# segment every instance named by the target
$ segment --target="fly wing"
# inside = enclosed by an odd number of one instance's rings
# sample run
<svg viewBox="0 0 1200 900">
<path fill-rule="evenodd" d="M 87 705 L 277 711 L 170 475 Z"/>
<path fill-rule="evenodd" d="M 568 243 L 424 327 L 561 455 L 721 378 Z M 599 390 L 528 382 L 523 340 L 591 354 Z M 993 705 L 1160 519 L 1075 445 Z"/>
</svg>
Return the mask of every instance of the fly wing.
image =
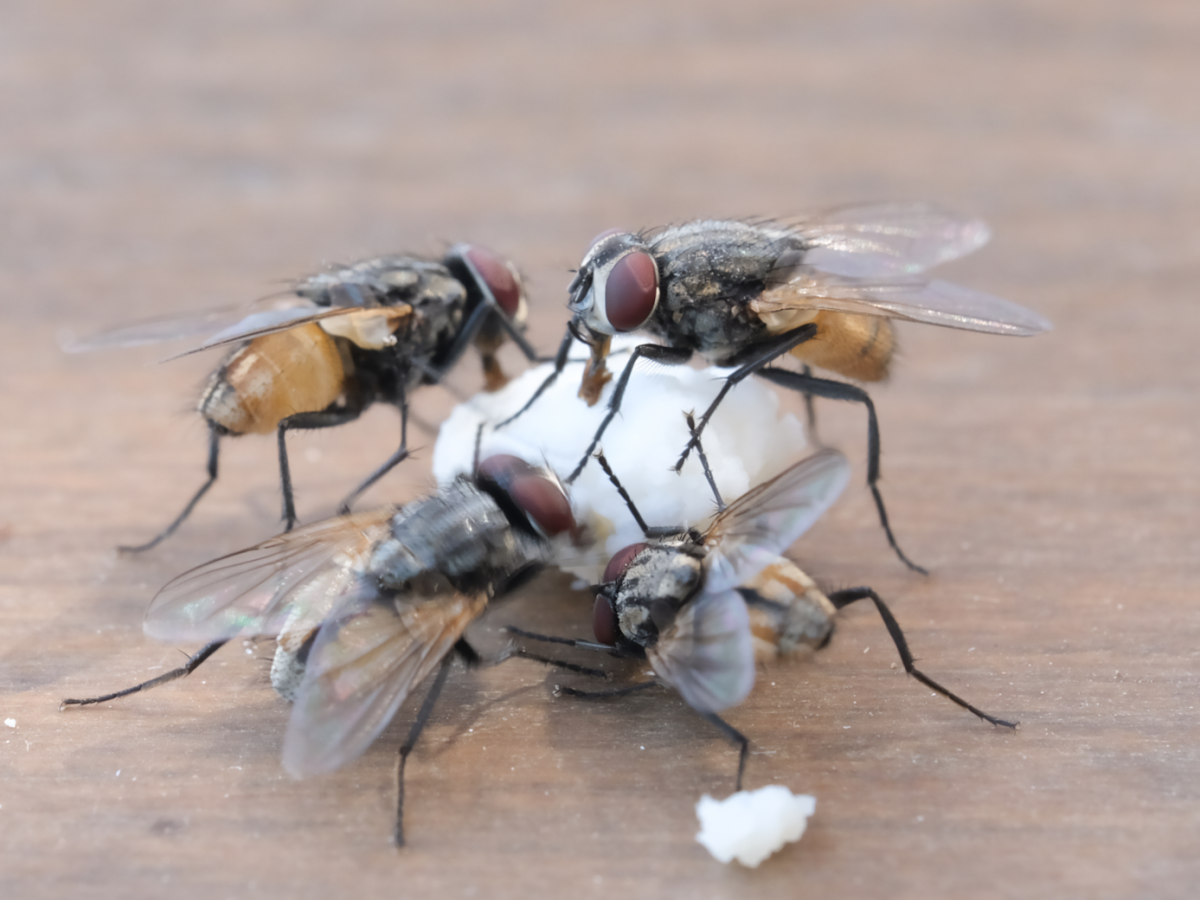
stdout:
<svg viewBox="0 0 1200 900">
<path fill-rule="evenodd" d="M 717 712 L 740 703 L 752 689 L 756 673 L 750 622 L 745 602 L 733 589 L 713 591 L 707 587 L 682 608 L 672 624 L 646 652 L 656 674 L 661 681 L 678 691 L 688 704 L 702 712 Z"/>
<path fill-rule="evenodd" d="M 810 249 L 804 253 L 803 262 L 810 267 L 832 274 L 855 277 L 914 274 L 973 252 L 990 240 L 990 231 L 982 220 L 965 217 L 927 203 L 881 203 L 838 207 L 788 223 Z"/>
<path fill-rule="evenodd" d="M 850 472 L 848 460 L 837 450 L 824 449 L 794 465 L 773 479 L 752 489 L 737 499 L 718 515 L 705 535 L 706 557 L 705 590 L 722 591 L 735 588 L 773 562 L 831 506 L 847 484 Z"/>
<path fill-rule="evenodd" d="M 301 304 L 247 313 L 245 308 L 214 310 L 145 321 L 102 332 L 85 338 L 64 340 L 62 347 L 64 351 L 73 353 L 132 347 L 192 338 L 205 337 L 201 344 L 162 360 L 168 361 L 206 350 L 242 342 L 326 319 L 362 313 L 362 308 L 350 306 L 317 307 L 301 302 Z M 399 309 L 392 309 L 391 316 L 396 317 L 402 314 Z"/>
<path fill-rule="evenodd" d="M 454 646 L 469 624 L 482 613 L 488 601 L 485 592 L 471 595 L 449 591 L 426 594 L 389 595 L 365 580 L 336 617 L 322 625 L 307 659 L 305 674 L 286 733 L 283 751 L 283 766 L 296 778 L 334 770 L 362 753 L 386 727 L 415 686 L 422 682 Z"/>
<path fill-rule="evenodd" d="M 336 607 L 367 564 L 371 547 L 388 532 L 395 508 L 384 509 L 332 518 L 288 532 L 248 549 L 208 562 L 172 580 L 155 596 L 145 618 L 144 631 L 150 637 L 169 642 L 213 641 L 242 636 L 276 635 L 287 625 L 303 620 L 315 627 Z"/>
<path fill-rule="evenodd" d="M 216 309 L 161 318 L 150 319 L 107 330 L 84 338 L 69 338 L 63 341 L 62 349 L 67 352 L 83 352 L 139 346 L 205 336 L 230 327 L 246 318 L 248 314 L 244 305 L 233 308 Z"/>
<path fill-rule="evenodd" d="M 167 361 L 218 347 L 242 342 L 327 319 L 363 314 L 362 308 L 337 306 L 320 308 L 306 307 L 266 311 L 249 315 L 237 323 L 213 335 L 197 346 L 168 358 Z M 392 317 L 401 317 L 402 311 L 399 307 L 389 311 Z"/>
<path fill-rule="evenodd" d="M 789 314 L 817 309 L 907 320 L 971 331 L 1014 336 L 1027 336 L 1051 330 L 1053 324 L 1035 312 L 1005 299 L 943 281 L 901 275 L 858 277 L 826 273 L 805 263 L 782 266 L 774 273 L 771 286 L 750 304 L 752 308 L 774 331 L 790 330 L 794 325 Z"/>
</svg>

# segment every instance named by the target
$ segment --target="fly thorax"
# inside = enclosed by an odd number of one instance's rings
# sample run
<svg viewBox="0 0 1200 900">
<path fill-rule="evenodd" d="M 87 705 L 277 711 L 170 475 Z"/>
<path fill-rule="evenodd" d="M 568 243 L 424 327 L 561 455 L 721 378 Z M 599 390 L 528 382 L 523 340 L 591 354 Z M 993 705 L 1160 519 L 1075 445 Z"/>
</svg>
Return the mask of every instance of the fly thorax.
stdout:
<svg viewBox="0 0 1200 900">
<path fill-rule="evenodd" d="M 410 505 L 394 518 L 391 535 L 380 542 L 373 552 L 368 570 L 374 572 L 385 587 L 399 591 L 412 579 L 425 572 L 438 572 L 469 589 L 490 589 L 531 564 L 543 562 L 547 551 L 545 542 L 514 527 L 505 513 L 491 497 L 466 481 L 459 481 L 440 493 Z"/>
<path fill-rule="evenodd" d="M 701 558 L 686 552 L 673 540 L 660 545 L 646 548 L 625 571 L 618 589 L 614 606 L 620 631 L 625 638 L 643 647 L 654 645 L 661 629 L 668 626 L 679 608 L 700 586 L 703 571 Z"/>
</svg>

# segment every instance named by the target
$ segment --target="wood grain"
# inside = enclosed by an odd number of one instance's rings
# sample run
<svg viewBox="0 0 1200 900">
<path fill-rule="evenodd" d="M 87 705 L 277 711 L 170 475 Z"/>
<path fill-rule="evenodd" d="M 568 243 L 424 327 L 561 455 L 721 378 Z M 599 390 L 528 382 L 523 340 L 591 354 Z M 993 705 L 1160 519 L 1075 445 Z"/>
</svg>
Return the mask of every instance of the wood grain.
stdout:
<svg viewBox="0 0 1200 900">
<path fill-rule="evenodd" d="M 13 2 L 1 13 L 5 302 L 0 350 L 0 879 L 5 897 L 625 896 L 630 897 L 1187 897 L 1200 879 L 1198 514 L 1196 231 L 1200 6 L 1166 1 L 1124 5 L 961 2 L 596 5 L 217 2 L 188 6 L 131 0 L 100 5 Z M 187 681 L 99 708 L 57 712 L 59 699 L 122 687 L 183 659 L 141 636 L 140 617 L 155 589 L 185 568 L 270 535 L 279 516 L 271 440 L 230 441 L 217 487 L 179 534 L 150 555 L 117 557 L 115 544 L 149 537 L 202 481 L 205 429 L 189 408 L 211 358 L 152 366 L 156 351 L 68 357 L 59 337 L 147 316 L 247 301 L 324 262 L 469 238 L 519 259 L 533 292 L 533 341 L 549 352 L 562 332 L 565 281 L 594 233 L 710 215 L 791 214 L 833 202 L 932 199 L 988 219 L 996 239 L 946 276 L 1037 308 L 1057 329 L 1036 339 L 1003 339 L 907 326 L 893 383 L 874 391 L 884 435 L 884 488 L 901 542 L 933 575 L 909 575 L 888 552 L 864 488 L 862 411 L 821 404 L 822 433 L 854 458 L 857 477 L 846 497 L 793 551 L 829 587 L 871 584 L 892 604 L 925 671 L 989 711 L 1022 721 L 1016 734 L 989 728 L 906 678 L 872 609 L 847 609 L 831 645 L 811 660 L 773 668 L 729 720 L 753 740 L 746 785 L 782 783 L 819 799 L 806 837 L 753 871 L 715 863 L 693 839 L 697 798 L 731 791 L 736 752 L 674 696 L 659 690 L 600 704 L 553 697 L 563 675 L 525 661 L 455 675 L 409 767 L 408 849 L 388 847 L 394 750 L 414 712 L 410 705 L 364 758 L 331 776 L 294 783 L 277 761 L 288 710 L 266 683 L 266 646 L 229 646 Z M 299 437 L 293 454 L 301 518 L 320 517 L 396 444 L 396 413 L 382 408 L 347 428 Z M 585 633 L 589 600 L 551 573 L 483 624 L 533 620 L 561 633 Z M 398 502 L 427 490 L 430 436 L 416 435 L 426 449 L 371 494 Z M 417 400 L 417 415 L 436 426 L 454 397 L 438 389 Z"/>
</svg>

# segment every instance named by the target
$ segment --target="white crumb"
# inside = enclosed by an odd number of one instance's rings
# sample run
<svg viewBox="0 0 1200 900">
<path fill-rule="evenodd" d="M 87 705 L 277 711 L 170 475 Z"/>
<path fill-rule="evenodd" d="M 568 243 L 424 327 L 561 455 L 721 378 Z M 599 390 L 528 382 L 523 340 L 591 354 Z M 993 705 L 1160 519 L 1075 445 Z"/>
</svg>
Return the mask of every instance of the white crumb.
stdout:
<svg viewBox="0 0 1200 900">
<path fill-rule="evenodd" d="M 619 412 L 600 442 L 607 460 L 650 526 L 695 525 L 715 513 L 715 501 L 695 452 L 677 475 L 672 468 L 690 436 L 683 413 L 693 410 L 697 417 L 707 408 L 731 370 L 638 362 Z M 494 453 L 511 453 L 535 464 L 547 463 L 565 479 L 572 472 L 603 418 L 615 383 L 629 356 L 619 350 L 640 344 L 640 340 L 616 338 L 608 365 L 615 375 L 594 407 L 577 398 L 586 351 L 581 347 L 550 389 L 521 417 L 498 431 L 491 427 L 519 410 L 552 370 L 551 364 L 533 368 L 494 394 L 481 393 L 456 408 L 442 426 L 434 449 L 433 472 L 442 485 L 471 470 L 479 425 L 486 422 L 479 451 L 482 458 Z M 795 462 L 805 452 L 804 428 L 794 415 L 780 412 L 780 398 L 761 380 L 749 378 L 729 392 L 702 435 L 702 443 L 723 499 L 727 503 Z M 643 533 L 595 459 L 569 488 L 577 522 L 588 527 L 598 548 L 591 558 L 567 551 L 560 565 L 594 583 L 610 556 L 626 546 L 644 539 Z"/>
<path fill-rule="evenodd" d="M 755 868 L 765 859 L 788 843 L 799 840 L 806 828 L 808 818 L 815 812 L 816 802 L 812 795 L 793 795 L 788 788 L 780 785 L 770 785 L 754 791 L 740 791 L 720 802 L 705 794 L 697 804 L 696 811 L 702 827 L 696 838 L 719 862 L 728 863 L 735 858 L 744 866 Z"/>
<path fill-rule="evenodd" d="M 3 723 L 8 727 L 15 728 L 17 724 L 15 718 L 6 718 Z"/>
</svg>

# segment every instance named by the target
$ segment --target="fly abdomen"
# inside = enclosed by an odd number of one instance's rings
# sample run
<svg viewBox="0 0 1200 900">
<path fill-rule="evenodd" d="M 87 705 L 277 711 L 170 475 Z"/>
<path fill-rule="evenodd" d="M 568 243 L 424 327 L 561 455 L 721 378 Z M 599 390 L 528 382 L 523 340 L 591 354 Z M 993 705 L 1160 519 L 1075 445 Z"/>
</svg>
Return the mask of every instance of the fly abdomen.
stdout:
<svg viewBox="0 0 1200 900">
<path fill-rule="evenodd" d="M 353 366 L 335 339 L 313 322 L 296 328 L 255 338 L 237 350 L 213 376 L 198 403 L 198 412 L 230 434 L 271 433 L 277 428 L 281 420 L 296 413 L 321 411 L 333 404 L 342 394 Z"/>
<path fill-rule="evenodd" d="M 882 317 L 825 311 L 820 311 L 814 319 L 818 327 L 817 336 L 791 349 L 791 354 L 810 365 L 832 371 L 854 380 L 871 382 L 886 379 L 895 349 L 895 335 L 890 321 Z"/>
<path fill-rule="evenodd" d="M 832 631 L 832 618 L 837 610 L 811 578 L 787 558 L 781 557 L 738 588 L 748 607 L 756 662 L 769 662 L 780 655 L 786 655 L 799 651 L 816 649 L 824 645 Z"/>
</svg>

